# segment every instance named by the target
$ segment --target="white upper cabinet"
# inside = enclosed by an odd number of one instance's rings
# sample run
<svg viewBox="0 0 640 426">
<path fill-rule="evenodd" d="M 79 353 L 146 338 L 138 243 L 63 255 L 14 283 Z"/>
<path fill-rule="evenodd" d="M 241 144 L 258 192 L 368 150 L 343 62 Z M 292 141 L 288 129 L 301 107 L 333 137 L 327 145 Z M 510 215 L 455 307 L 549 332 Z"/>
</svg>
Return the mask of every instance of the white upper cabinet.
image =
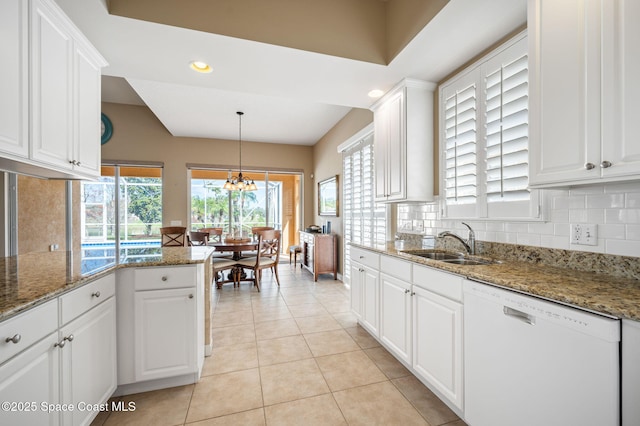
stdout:
<svg viewBox="0 0 640 426">
<path fill-rule="evenodd" d="M 379 202 L 427 201 L 433 200 L 433 100 L 434 84 L 417 80 L 405 79 L 397 85 L 371 107 L 374 113 L 375 200 Z"/>
<path fill-rule="evenodd" d="M 0 130 L 0 150 L 24 158 L 28 158 L 28 105 L 27 100 L 28 88 L 28 4 L 25 0 L 3 0 L 0 4 L 0 25 L 2 37 L 2 43 L 0 43 L 0 56 L 3 61 L 3 65 L 0 69 Z"/>
<path fill-rule="evenodd" d="M 572 1 L 529 0 L 530 80 L 531 84 L 530 109 L 530 186 L 539 187 L 635 179 L 640 179 L 640 142 L 637 137 L 640 127 L 637 118 L 640 112 L 640 29 L 635 24 L 640 17 L 640 2 L 626 0 Z"/>
<path fill-rule="evenodd" d="M 7 85 L 9 96 L 0 100 L 0 166 L 5 170 L 45 177 L 68 178 L 92 178 L 100 175 L 100 85 L 101 69 L 107 63 L 61 10 L 52 0 L 11 0 L 0 4 L 0 19 L 8 32 L 7 43 L 1 46 L 3 57 L 10 57 L 9 66 L 2 70 L 2 85 Z"/>
</svg>

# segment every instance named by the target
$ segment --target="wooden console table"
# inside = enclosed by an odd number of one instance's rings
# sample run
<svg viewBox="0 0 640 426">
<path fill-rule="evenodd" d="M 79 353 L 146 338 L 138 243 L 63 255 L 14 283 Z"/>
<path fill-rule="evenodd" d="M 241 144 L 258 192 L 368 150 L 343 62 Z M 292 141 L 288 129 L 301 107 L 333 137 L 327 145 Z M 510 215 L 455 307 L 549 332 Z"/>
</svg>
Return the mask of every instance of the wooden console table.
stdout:
<svg viewBox="0 0 640 426">
<path fill-rule="evenodd" d="M 334 280 L 337 279 L 337 238 L 336 234 L 331 234 L 309 233 L 300 231 L 300 241 L 302 248 L 302 267 L 310 271 L 314 277 L 314 281 L 317 281 L 319 274 L 330 273 L 334 274 Z"/>
</svg>

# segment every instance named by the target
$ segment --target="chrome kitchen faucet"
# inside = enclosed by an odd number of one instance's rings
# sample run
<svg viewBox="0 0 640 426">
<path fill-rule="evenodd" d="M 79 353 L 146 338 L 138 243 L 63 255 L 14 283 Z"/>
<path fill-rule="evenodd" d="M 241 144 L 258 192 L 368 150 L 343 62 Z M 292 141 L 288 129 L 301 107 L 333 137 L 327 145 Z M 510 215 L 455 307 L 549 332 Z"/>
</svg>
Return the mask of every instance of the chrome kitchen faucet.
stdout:
<svg viewBox="0 0 640 426">
<path fill-rule="evenodd" d="M 466 226 L 469 230 L 468 238 L 466 241 L 457 235 L 448 231 L 444 231 L 438 234 L 439 238 L 447 237 L 451 237 L 457 240 L 463 244 L 468 254 L 475 255 L 476 247 L 475 233 L 471 227 L 471 226 L 466 223 L 462 222 L 462 224 Z"/>
</svg>

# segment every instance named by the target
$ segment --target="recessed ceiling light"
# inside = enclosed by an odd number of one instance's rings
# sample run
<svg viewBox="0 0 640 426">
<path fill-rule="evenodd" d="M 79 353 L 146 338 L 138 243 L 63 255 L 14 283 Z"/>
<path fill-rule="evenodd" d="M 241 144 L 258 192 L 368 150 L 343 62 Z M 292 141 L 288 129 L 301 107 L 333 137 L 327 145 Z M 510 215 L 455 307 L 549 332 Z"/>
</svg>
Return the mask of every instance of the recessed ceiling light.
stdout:
<svg viewBox="0 0 640 426">
<path fill-rule="evenodd" d="M 190 68 L 197 72 L 204 73 L 211 73 L 212 69 L 210 65 L 204 62 L 200 61 L 192 61 L 190 64 Z"/>
<path fill-rule="evenodd" d="M 377 98 L 381 97 L 384 93 L 382 90 L 378 89 L 373 89 L 375 90 L 371 90 L 368 94 L 369 97 L 373 98 Z"/>
</svg>

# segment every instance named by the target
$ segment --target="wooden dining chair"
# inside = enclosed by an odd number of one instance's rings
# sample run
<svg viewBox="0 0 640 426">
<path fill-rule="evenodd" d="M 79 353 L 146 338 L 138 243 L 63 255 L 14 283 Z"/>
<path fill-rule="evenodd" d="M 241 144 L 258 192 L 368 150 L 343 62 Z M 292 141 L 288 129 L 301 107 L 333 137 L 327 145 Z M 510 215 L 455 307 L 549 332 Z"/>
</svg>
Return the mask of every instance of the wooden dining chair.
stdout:
<svg viewBox="0 0 640 426">
<path fill-rule="evenodd" d="M 186 227 L 170 226 L 172 227 L 164 227 L 160 228 L 161 238 L 161 246 L 166 247 L 185 246 Z"/>
<path fill-rule="evenodd" d="M 273 227 L 265 226 L 261 226 L 259 227 L 252 227 L 251 230 L 252 235 L 254 240 L 257 239 L 257 233 L 261 231 L 267 230 L 271 230 L 275 229 Z"/>
<path fill-rule="evenodd" d="M 208 241 L 209 235 L 207 232 L 194 231 L 190 231 L 187 237 L 188 237 L 188 245 L 191 246 L 204 246 L 208 245 Z"/>
<path fill-rule="evenodd" d="M 208 234 L 209 242 L 222 242 L 223 228 L 215 227 L 211 227 L 207 228 L 202 228 L 197 231 L 209 233 Z"/>
<path fill-rule="evenodd" d="M 257 232 L 258 246 L 257 255 L 243 259 L 238 261 L 238 265 L 246 269 L 252 269 L 253 277 L 246 280 L 253 281 L 259 292 L 262 275 L 262 270 L 269 268 L 274 272 L 278 286 L 280 286 L 277 266 L 279 261 L 281 241 L 281 230 L 264 230 Z"/>
</svg>

